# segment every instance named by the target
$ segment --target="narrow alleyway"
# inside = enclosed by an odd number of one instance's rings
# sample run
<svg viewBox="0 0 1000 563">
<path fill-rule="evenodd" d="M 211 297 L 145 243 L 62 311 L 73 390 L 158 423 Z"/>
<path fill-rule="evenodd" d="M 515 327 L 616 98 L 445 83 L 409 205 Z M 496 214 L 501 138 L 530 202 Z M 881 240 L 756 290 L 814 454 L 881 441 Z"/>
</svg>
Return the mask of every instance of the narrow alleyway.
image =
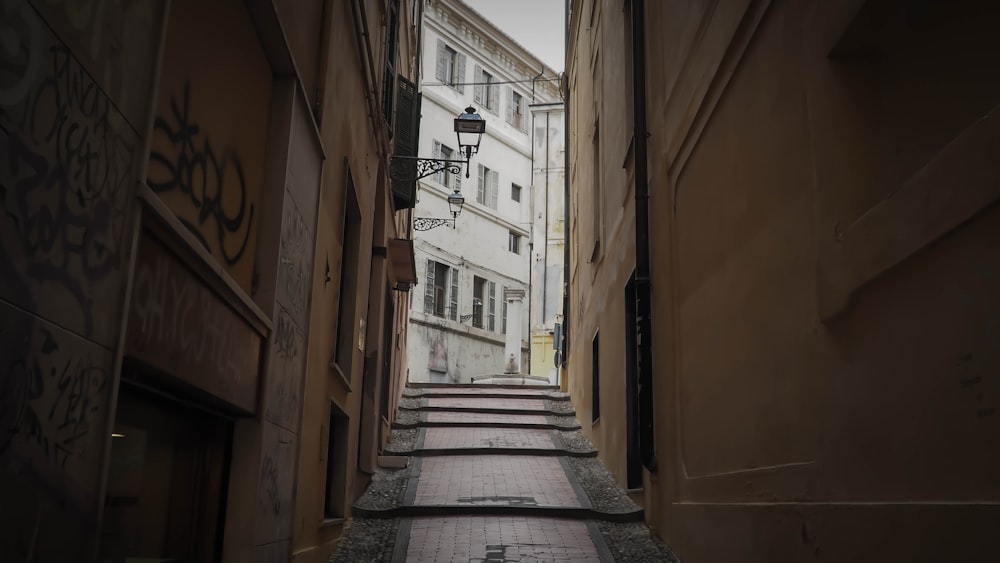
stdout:
<svg viewBox="0 0 1000 563">
<path fill-rule="evenodd" d="M 369 489 L 354 506 L 354 518 L 331 561 L 338 562 L 432 563 L 441 562 L 550 562 L 675 561 L 666 546 L 652 538 L 642 520 L 642 510 L 632 502 L 599 461 L 590 442 L 583 436 L 567 395 L 550 386 L 450 385 L 412 384 L 406 389 L 388 449 L 408 466 L 398 470 L 380 470 Z"/>
</svg>

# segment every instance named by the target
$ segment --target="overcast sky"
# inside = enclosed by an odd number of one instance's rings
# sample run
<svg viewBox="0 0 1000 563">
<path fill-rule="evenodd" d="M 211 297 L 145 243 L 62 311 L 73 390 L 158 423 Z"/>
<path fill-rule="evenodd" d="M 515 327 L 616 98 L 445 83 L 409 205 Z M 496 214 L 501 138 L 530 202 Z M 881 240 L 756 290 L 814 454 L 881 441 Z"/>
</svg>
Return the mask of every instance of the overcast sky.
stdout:
<svg viewBox="0 0 1000 563">
<path fill-rule="evenodd" d="M 557 72 L 564 71 L 564 14 L 565 0 L 462 0 L 478 12 Z"/>
</svg>

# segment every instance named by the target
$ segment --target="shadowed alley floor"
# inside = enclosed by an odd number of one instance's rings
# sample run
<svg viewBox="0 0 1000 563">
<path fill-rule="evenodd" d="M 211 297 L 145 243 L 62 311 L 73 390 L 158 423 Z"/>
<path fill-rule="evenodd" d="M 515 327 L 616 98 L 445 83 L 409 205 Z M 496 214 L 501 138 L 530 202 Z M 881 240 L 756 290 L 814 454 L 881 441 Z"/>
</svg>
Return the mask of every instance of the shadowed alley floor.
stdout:
<svg viewBox="0 0 1000 563">
<path fill-rule="evenodd" d="M 331 560 L 337 562 L 431 563 L 442 562 L 551 562 L 676 561 L 666 546 L 651 537 L 642 521 L 642 513 L 597 459 L 595 450 L 582 434 L 567 396 L 552 387 L 536 387 L 480 385 L 450 386 L 411 384 L 405 392 L 387 455 L 409 456 L 406 469 L 380 471 L 369 488 L 353 507 L 354 517 Z"/>
</svg>

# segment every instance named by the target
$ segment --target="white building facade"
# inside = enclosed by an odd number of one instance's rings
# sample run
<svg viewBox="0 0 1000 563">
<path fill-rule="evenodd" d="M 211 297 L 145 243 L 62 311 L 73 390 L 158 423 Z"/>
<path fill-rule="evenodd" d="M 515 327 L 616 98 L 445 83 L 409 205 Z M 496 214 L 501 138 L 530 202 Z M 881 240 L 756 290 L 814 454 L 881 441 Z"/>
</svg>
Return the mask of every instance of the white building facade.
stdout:
<svg viewBox="0 0 1000 563">
<path fill-rule="evenodd" d="M 559 371 L 555 366 L 556 333 L 561 322 L 565 274 L 566 209 L 565 204 L 565 107 L 562 102 L 552 103 L 538 102 L 530 106 L 533 125 L 533 163 L 531 273 L 530 319 L 531 359 L 530 374 L 547 379 L 552 384 L 558 384 Z"/>
<path fill-rule="evenodd" d="M 488 122 L 478 152 L 461 174 L 441 172 L 419 180 L 415 218 L 451 218 L 447 197 L 458 189 L 466 202 L 452 229 L 448 225 L 414 232 L 418 285 L 412 289 L 408 349 L 410 381 L 467 383 L 475 379 L 508 372 L 525 373 L 529 371 L 534 225 L 534 153 L 532 105 L 560 103 L 558 74 L 459 0 L 429 0 L 425 3 L 421 95 L 421 116 L 418 156 L 426 158 L 461 159 L 452 120 L 471 105 Z M 519 334 L 521 358 L 513 368 L 504 344 L 511 330 Z M 507 290 L 523 290 L 525 298 L 508 302 L 504 296 L 518 294 Z M 519 318 L 518 328 L 507 324 L 511 318 Z M 521 307 L 514 315 L 508 308 Z"/>
</svg>

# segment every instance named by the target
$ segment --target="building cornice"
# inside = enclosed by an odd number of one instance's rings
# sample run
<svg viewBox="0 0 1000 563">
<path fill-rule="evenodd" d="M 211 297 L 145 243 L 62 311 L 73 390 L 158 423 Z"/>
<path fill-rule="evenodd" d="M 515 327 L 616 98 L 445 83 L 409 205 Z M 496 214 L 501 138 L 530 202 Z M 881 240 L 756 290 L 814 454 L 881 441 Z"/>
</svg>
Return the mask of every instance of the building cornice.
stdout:
<svg viewBox="0 0 1000 563">
<path fill-rule="evenodd" d="M 425 22 L 428 28 L 462 45 L 467 51 L 495 65 L 493 69 L 509 75 L 505 78 L 513 80 L 528 80 L 539 75 L 539 70 L 545 78 L 556 78 L 560 73 L 546 65 L 512 38 L 497 28 L 480 14 L 462 2 L 453 0 L 428 0 Z M 535 96 L 539 97 L 539 89 L 545 89 L 548 98 L 558 99 L 558 89 L 553 81 L 537 82 Z M 525 91 L 523 86 L 517 89 Z"/>
</svg>

